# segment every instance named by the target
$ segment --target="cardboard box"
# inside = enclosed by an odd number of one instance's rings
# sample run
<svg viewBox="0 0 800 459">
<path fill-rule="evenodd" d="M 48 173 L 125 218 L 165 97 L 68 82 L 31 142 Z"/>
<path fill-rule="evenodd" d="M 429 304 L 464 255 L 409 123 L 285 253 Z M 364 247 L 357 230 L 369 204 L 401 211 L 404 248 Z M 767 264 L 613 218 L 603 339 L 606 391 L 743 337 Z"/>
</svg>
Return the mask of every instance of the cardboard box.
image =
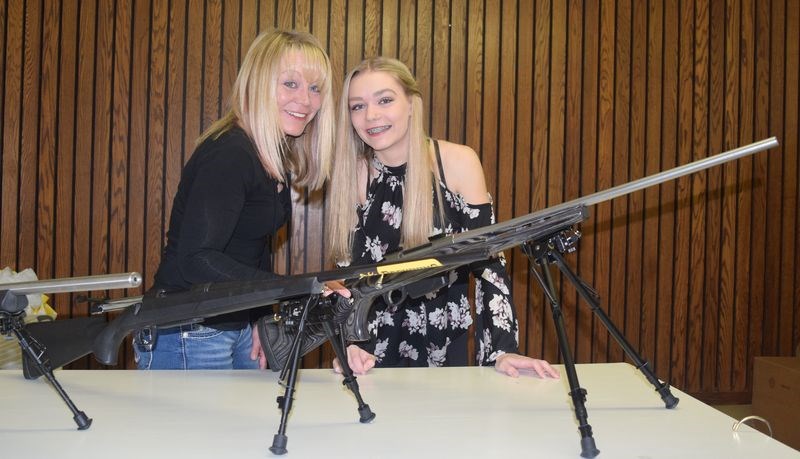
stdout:
<svg viewBox="0 0 800 459">
<path fill-rule="evenodd" d="M 752 403 L 753 413 L 768 420 L 772 427 L 774 438 L 793 448 L 800 450 L 800 357 L 755 357 L 753 379 L 753 394 Z"/>
</svg>

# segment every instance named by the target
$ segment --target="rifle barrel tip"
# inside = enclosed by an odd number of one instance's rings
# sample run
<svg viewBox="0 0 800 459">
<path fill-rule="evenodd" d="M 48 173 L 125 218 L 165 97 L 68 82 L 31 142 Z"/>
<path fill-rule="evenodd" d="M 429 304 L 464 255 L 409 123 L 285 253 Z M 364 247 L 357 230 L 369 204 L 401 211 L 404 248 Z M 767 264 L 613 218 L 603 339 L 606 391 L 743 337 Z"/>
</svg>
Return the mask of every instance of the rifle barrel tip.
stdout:
<svg viewBox="0 0 800 459">
<path fill-rule="evenodd" d="M 142 277 L 140 273 L 136 272 L 131 272 L 129 275 L 129 282 L 131 285 L 131 287 L 139 287 L 142 283 Z"/>
</svg>

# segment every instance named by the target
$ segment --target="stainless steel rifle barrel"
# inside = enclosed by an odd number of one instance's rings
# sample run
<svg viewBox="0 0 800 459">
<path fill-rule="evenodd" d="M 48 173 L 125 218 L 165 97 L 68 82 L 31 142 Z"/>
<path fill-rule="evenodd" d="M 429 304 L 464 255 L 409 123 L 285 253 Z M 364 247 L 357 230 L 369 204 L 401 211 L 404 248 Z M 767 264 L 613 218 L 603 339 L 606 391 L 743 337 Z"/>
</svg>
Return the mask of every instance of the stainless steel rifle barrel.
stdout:
<svg viewBox="0 0 800 459">
<path fill-rule="evenodd" d="M 579 205 L 589 206 L 637 191 L 655 185 L 703 170 L 777 146 L 778 142 L 774 136 L 766 139 L 725 152 L 721 153 L 658 173 L 614 187 L 601 191 L 549 208 L 549 210 L 572 207 Z"/>
<path fill-rule="evenodd" d="M 112 289 L 129 288 L 134 288 L 140 286 L 142 282 L 142 276 L 137 272 L 129 272 L 131 273 L 88 276 L 24 282 L 0 284 L 0 290 L 5 290 L 11 292 L 16 295 L 23 295 L 43 293 L 57 293 Z"/>
</svg>

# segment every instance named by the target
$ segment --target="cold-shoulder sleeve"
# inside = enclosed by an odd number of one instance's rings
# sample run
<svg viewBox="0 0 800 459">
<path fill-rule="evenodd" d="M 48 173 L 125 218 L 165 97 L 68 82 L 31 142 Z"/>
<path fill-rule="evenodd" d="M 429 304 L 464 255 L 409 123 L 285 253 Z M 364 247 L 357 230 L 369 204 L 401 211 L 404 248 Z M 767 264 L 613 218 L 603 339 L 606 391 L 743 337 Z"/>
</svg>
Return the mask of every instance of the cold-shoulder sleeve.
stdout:
<svg viewBox="0 0 800 459">
<path fill-rule="evenodd" d="M 510 283 L 505 267 L 505 259 L 501 253 L 497 256 L 471 264 L 470 268 L 475 278 L 475 289 L 476 322 L 475 327 L 477 350 L 477 359 L 480 365 L 493 365 L 497 357 L 504 353 L 518 353 L 518 332 L 519 326 L 510 289 Z M 467 231 L 495 223 L 492 203 L 475 205 L 464 204 L 461 209 L 461 231 Z"/>
</svg>

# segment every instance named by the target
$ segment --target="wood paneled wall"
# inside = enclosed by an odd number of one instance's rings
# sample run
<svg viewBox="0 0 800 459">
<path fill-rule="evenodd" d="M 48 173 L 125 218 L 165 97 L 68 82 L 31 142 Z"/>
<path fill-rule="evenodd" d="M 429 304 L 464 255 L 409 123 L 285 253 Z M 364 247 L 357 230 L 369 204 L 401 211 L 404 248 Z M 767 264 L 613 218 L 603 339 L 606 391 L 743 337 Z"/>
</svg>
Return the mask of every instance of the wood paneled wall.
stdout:
<svg viewBox="0 0 800 459">
<path fill-rule="evenodd" d="M 0 99 L 2 167 L 0 210 L 0 266 L 33 267 L 42 279 L 140 270 L 149 285 L 158 263 L 179 174 L 199 133 L 220 115 L 241 58 L 257 32 L 275 26 L 311 31 L 327 46 L 338 80 L 363 57 L 383 54 L 398 57 L 410 66 L 422 85 L 431 135 L 470 145 L 480 153 L 500 221 L 774 135 L 782 144 L 775 150 L 594 207 L 578 251 L 567 259 L 602 297 L 604 309 L 662 379 L 708 400 L 746 400 L 751 386 L 753 355 L 791 355 L 800 340 L 800 249 L 798 237 L 798 0 L 533 1 L 455 0 L 6 0 L 0 4 Z M 538 286 L 527 277 L 527 260 L 518 251 L 508 254 L 524 352 L 559 360 L 550 314 Z M 279 239 L 278 270 L 293 273 L 323 269 L 321 198 L 296 194 L 294 221 Z M 623 361 L 623 353 L 568 285 L 561 285 L 568 332 L 578 362 Z M 86 306 L 61 293 L 53 299 L 61 317 L 86 315 Z M 306 357 L 305 366 L 330 365 L 327 351 Z M 110 292 L 114 297 L 138 292 Z"/>
</svg>

